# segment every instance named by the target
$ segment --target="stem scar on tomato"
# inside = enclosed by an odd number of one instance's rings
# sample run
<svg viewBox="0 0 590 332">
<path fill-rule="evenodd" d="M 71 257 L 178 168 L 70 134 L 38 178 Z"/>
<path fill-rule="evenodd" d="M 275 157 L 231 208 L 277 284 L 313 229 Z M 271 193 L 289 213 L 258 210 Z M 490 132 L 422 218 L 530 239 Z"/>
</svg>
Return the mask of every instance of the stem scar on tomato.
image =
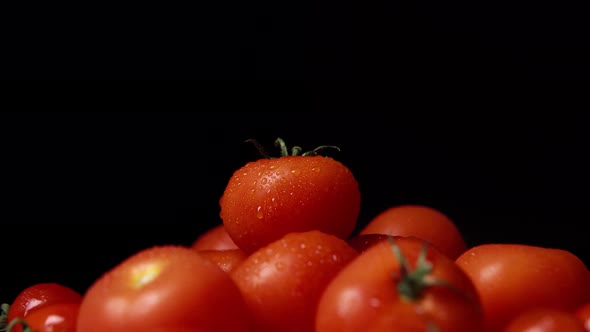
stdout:
<svg viewBox="0 0 590 332">
<path fill-rule="evenodd" d="M 388 239 L 393 253 L 400 265 L 399 273 L 394 273 L 393 279 L 396 283 L 397 293 L 406 301 L 414 303 L 421 297 L 425 289 L 436 286 L 440 286 L 445 287 L 465 297 L 470 298 L 468 294 L 441 279 L 434 278 L 431 274 L 433 270 L 433 264 L 426 258 L 429 244 L 427 241 L 423 241 L 423 245 L 418 255 L 414 269 L 411 268 L 406 258 L 397 244 L 393 236 L 389 236 Z M 427 332 L 438 332 L 438 328 L 434 322 L 429 319 L 427 323 Z"/>
<path fill-rule="evenodd" d="M 320 154 L 320 151 L 327 149 L 334 149 L 340 151 L 339 147 L 331 145 L 324 145 L 316 147 L 312 150 L 301 153 L 304 150 L 299 146 L 295 146 L 291 149 L 291 153 L 290 155 L 286 144 L 282 138 L 277 138 L 274 143 L 274 147 L 279 147 L 281 152 L 280 157 L 289 156 L 315 156 Z M 249 139 L 244 142 L 253 143 L 263 158 L 270 159 L 277 158 L 271 156 L 264 148 L 259 142 L 254 139 Z"/>
</svg>

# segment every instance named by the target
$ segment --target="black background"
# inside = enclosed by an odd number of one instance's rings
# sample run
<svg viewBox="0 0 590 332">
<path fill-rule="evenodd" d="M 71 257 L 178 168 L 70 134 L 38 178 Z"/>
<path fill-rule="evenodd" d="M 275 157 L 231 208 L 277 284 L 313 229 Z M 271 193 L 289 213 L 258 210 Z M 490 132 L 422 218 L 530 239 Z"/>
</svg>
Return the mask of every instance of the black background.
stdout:
<svg viewBox="0 0 590 332">
<path fill-rule="evenodd" d="M 2 77 L 21 79 L 220 79 L 348 79 L 377 78 L 401 82 L 434 79 L 504 83 L 523 78 L 544 79 L 588 79 L 590 72 L 588 32 L 589 28 L 587 1 L 575 0 L 554 1 L 460 0 L 441 1 L 429 0 L 370 0 L 260 1 L 169 1 L 163 2 L 101 1 L 36 3 L 32 2 L 3 2 Z"/>
<path fill-rule="evenodd" d="M 258 99 L 240 99 L 224 106 L 243 107 L 241 112 L 220 111 L 213 107 L 204 107 L 207 111 L 67 112 L 23 112 L 5 113 L 0 116 L 2 151 L 1 205 L 2 269 L 0 276 L 0 294 L 3 302 L 11 301 L 18 291 L 36 282 L 59 282 L 83 292 L 102 273 L 136 251 L 157 244 L 189 244 L 204 230 L 220 222 L 218 201 L 231 174 L 245 163 L 260 157 L 255 148 L 244 140 L 254 138 L 270 149 L 276 137 L 282 137 L 288 145 L 299 145 L 306 149 L 325 144 L 340 146 L 341 150 L 334 157 L 349 166 L 358 179 L 362 197 L 358 229 L 385 207 L 407 203 L 425 204 L 439 209 L 455 220 L 470 245 L 493 242 L 517 242 L 568 249 L 590 263 L 585 225 L 588 213 L 588 163 L 586 159 L 588 139 L 584 117 L 552 114 L 516 117 L 477 112 L 457 115 L 442 112 L 426 115 L 409 106 L 393 111 L 306 112 L 307 108 L 284 99 L 280 102 Z"/>
</svg>

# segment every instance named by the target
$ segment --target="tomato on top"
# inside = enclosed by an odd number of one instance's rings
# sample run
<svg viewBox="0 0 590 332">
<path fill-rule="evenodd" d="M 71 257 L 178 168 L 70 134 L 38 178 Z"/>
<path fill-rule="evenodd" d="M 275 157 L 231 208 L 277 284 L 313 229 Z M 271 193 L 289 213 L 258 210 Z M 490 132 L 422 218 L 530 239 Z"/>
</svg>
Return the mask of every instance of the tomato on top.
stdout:
<svg viewBox="0 0 590 332">
<path fill-rule="evenodd" d="M 355 228 L 360 209 L 361 196 L 357 181 L 350 169 L 340 162 L 331 157 L 320 155 L 319 151 L 330 146 L 321 146 L 312 151 L 300 154 L 302 148 L 295 146 L 290 155 L 283 140 L 279 138 L 274 144 L 281 147 L 281 156 L 277 158 L 270 158 L 258 143 L 254 141 L 264 158 L 249 162 L 234 172 L 230 178 L 220 200 L 220 216 L 227 232 L 237 246 L 249 254 L 289 233 L 316 230 L 344 239 L 350 236 Z"/>
</svg>

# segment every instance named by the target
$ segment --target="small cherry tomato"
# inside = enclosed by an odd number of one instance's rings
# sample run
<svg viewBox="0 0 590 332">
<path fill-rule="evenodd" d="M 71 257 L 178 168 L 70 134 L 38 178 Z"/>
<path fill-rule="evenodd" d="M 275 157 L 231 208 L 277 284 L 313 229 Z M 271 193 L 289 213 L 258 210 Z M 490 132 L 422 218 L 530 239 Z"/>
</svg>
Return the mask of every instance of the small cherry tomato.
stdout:
<svg viewBox="0 0 590 332">
<path fill-rule="evenodd" d="M 51 304 L 66 303 L 80 303 L 83 298 L 81 294 L 69 287 L 56 283 L 39 283 L 27 287 L 16 296 L 9 308 L 7 318 L 8 323 L 12 322 L 15 318 L 27 318 L 28 313 L 34 309 L 40 308 Z M 11 332 L 20 332 L 22 329 L 20 325 L 15 325 Z"/>
</svg>

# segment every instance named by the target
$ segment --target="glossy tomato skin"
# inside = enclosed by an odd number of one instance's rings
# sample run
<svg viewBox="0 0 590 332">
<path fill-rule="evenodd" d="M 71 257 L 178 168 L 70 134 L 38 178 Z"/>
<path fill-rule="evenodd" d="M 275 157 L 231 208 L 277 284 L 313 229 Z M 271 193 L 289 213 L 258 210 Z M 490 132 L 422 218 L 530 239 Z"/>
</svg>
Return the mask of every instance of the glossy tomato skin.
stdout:
<svg viewBox="0 0 590 332">
<path fill-rule="evenodd" d="M 540 306 L 568 311 L 573 311 L 584 302 L 587 297 L 589 287 L 586 266 L 577 256 L 565 250 L 539 247 L 521 244 L 502 244 L 485 244 L 476 246 L 469 249 L 456 260 L 457 264 L 470 276 L 477 288 L 481 298 L 487 322 L 487 332 L 494 332 L 503 331 L 510 320 L 527 310 Z"/>
<path fill-rule="evenodd" d="M 34 332 L 76 332 L 76 326 L 80 303 L 55 303 L 32 310 L 26 319 L 28 325 Z"/>
<path fill-rule="evenodd" d="M 237 246 L 249 254 L 291 232 L 299 232 L 318 230 L 344 239 L 350 236 L 355 227 L 360 209 L 360 193 L 357 180 L 349 169 L 340 162 L 330 157 L 320 156 L 303 156 L 299 155 L 268 159 L 261 159 L 248 163 L 236 171 L 230 178 L 219 203 L 221 208 L 220 215 L 228 233 Z"/>
<path fill-rule="evenodd" d="M 468 332 L 481 331 L 484 324 L 480 301 L 474 285 L 465 273 L 448 257 L 431 246 L 426 247 L 426 259 L 433 266 L 426 279 L 443 281 L 450 286 L 427 286 L 415 298 L 405 297 L 397 288 L 401 271 L 400 261 L 396 258 L 390 241 L 381 241 L 367 249 L 340 271 L 327 286 L 319 302 L 316 320 L 316 332 L 327 332 L 336 331 L 343 332 L 428 331 L 429 324 L 440 332 Z M 413 237 L 393 237 L 396 244 L 411 267 L 415 269 L 415 263 L 419 254 L 424 249 L 424 240 Z"/>
<path fill-rule="evenodd" d="M 255 331 L 260 332 L 313 332 L 315 314 L 318 300 L 323 290 L 328 283 L 344 266 L 359 254 L 343 240 L 335 236 L 317 231 L 308 232 L 290 233 L 251 254 L 245 261 L 232 272 L 232 276 L 242 292 L 254 317 Z"/>
<path fill-rule="evenodd" d="M 107 272 L 93 283 L 84 295 L 77 321 L 77 332 L 158 331 L 250 331 L 250 318 L 239 290 L 228 274 L 190 247 L 169 245 L 145 249 L 131 256 Z"/>
<path fill-rule="evenodd" d="M 524 312 L 513 318 L 503 332 L 586 332 L 583 323 L 576 317 L 574 313 L 567 311 L 549 308 L 539 307 Z"/>
<path fill-rule="evenodd" d="M 401 205 L 387 208 L 375 216 L 360 232 L 360 234 L 384 234 L 396 236 L 414 236 L 428 241 L 443 253 L 450 257 L 451 259 L 455 259 L 468 248 L 462 235 L 454 221 L 440 211 L 431 207 L 422 205 Z"/>
<path fill-rule="evenodd" d="M 42 307 L 56 303 L 80 303 L 82 300 L 82 294 L 67 286 L 57 283 L 49 282 L 47 283 L 39 283 L 30 286 L 21 291 L 15 298 L 9 308 L 7 317 L 7 321 L 10 322 L 17 318 L 26 318 L 29 312 Z M 22 331 L 22 327 L 20 325 L 16 325 L 12 330 L 12 332 L 18 332 Z"/>
<path fill-rule="evenodd" d="M 228 235 L 223 224 L 220 224 L 208 230 L 202 234 L 198 236 L 192 244 L 192 248 L 199 250 L 222 250 L 237 249 L 238 247 Z"/>
<path fill-rule="evenodd" d="M 580 306 L 576 309 L 574 313 L 577 317 L 580 321 L 581 320 L 587 332 L 590 332 L 590 302 L 586 302 Z"/>
</svg>

